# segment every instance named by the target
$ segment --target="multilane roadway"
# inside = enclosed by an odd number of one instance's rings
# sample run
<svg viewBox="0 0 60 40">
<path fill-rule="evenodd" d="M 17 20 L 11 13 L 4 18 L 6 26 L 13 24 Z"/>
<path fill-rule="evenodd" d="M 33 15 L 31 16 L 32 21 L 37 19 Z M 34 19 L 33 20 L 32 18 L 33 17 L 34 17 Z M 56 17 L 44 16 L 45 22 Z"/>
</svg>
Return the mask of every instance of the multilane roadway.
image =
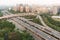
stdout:
<svg viewBox="0 0 60 40">
<path fill-rule="evenodd" d="M 22 24 L 24 25 L 27 26 L 28 29 L 29 29 L 28 27 L 32 28 L 30 30 L 35 31 L 35 33 L 39 34 L 41 36 L 47 40 L 56 40 L 55 38 L 33 27 L 31 25 L 29 25 L 23 22 L 21 22 L 22 21 L 14 18 L 13 20 L 15 19 L 15 21 L 17 21 L 18 23 L 20 22 L 20 23 L 22 25 Z M 25 19 L 24 19 L 25 20 Z M 18 20 L 18 21 L 17 20 Z"/>
</svg>

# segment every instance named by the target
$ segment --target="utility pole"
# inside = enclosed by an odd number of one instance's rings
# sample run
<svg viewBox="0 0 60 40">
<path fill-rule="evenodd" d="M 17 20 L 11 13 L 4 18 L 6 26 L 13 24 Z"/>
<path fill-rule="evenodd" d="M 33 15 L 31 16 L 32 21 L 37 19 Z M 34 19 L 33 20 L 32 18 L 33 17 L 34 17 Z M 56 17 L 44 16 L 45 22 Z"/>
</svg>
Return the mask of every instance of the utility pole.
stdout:
<svg viewBox="0 0 60 40">
<path fill-rule="evenodd" d="M 4 38 L 4 40 L 8 40 L 8 33 L 5 33 Z"/>
</svg>

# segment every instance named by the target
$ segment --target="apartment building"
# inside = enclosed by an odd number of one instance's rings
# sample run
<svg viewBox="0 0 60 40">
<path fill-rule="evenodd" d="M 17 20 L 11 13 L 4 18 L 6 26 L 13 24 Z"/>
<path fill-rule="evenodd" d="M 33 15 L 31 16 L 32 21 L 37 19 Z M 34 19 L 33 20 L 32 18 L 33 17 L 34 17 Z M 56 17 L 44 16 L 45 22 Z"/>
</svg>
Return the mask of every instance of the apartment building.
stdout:
<svg viewBox="0 0 60 40">
<path fill-rule="evenodd" d="M 24 6 L 25 10 L 24 8 L 25 12 L 28 12 L 26 13 L 30 12 L 30 6 L 28 5 L 26 5 Z"/>
</svg>

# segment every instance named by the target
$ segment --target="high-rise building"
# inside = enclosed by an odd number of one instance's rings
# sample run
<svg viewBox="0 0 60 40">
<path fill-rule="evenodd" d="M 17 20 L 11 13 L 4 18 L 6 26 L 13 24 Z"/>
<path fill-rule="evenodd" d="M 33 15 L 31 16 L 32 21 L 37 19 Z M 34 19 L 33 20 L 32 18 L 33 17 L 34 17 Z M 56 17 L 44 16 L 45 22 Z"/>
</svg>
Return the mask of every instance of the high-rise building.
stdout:
<svg viewBox="0 0 60 40">
<path fill-rule="evenodd" d="M 20 4 L 21 5 L 18 5 L 14 7 L 13 8 L 14 11 L 25 12 L 29 13 L 28 12 L 41 13 L 39 14 L 44 13 L 48 13 L 53 14 L 57 14 L 58 10 L 57 6 L 52 6 L 50 7 L 44 6 L 32 5 L 32 6 Z"/>
<path fill-rule="evenodd" d="M 42 13 L 48 13 L 48 11 L 49 11 L 47 7 L 41 6 L 33 6 L 32 8 L 32 12 L 36 12 L 41 14 Z"/>
<path fill-rule="evenodd" d="M 26 13 L 27 12 L 30 12 L 30 6 L 29 5 L 25 5 L 24 9 Z"/>
<path fill-rule="evenodd" d="M 57 6 L 52 6 L 50 9 L 50 14 L 52 14 L 56 15 L 58 11 L 58 10 Z"/>
<path fill-rule="evenodd" d="M 21 3 L 19 6 L 19 11 L 22 12 L 24 11 L 24 7 Z"/>
</svg>

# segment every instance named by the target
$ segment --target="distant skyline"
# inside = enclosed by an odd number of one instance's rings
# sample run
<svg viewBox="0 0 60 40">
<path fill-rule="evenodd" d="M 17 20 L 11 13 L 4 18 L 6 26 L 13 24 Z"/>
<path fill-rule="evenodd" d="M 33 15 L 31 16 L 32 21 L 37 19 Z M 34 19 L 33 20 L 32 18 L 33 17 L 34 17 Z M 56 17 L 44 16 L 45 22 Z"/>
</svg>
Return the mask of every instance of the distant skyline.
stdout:
<svg viewBox="0 0 60 40">
<path fill-rule="evenodd" d="M 40 5 L 48 5 L 46 6 L 55 5 L 60 5 L 60 0 L 0 0 L 0 6 L 10 6 L 18 4 L 24 4 L 33 5 L 31 4 Z"/>
</svg>

